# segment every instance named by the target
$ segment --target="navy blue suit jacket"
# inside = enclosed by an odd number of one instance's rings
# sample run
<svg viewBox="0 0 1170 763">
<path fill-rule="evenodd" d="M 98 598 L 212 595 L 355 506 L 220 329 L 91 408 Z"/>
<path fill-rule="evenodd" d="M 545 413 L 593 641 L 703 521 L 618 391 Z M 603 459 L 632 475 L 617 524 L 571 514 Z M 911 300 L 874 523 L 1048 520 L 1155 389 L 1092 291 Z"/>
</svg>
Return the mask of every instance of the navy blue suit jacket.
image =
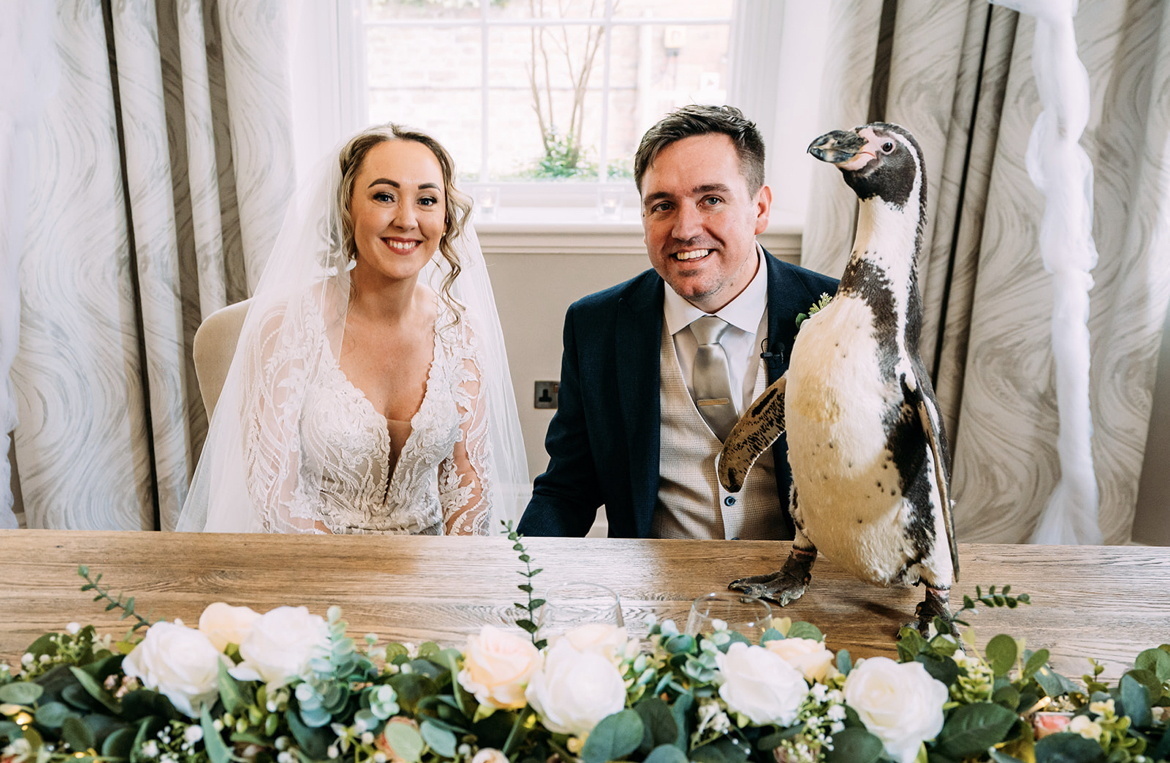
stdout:
<svg viewBox="0 0 1170 763">
<path fill-rule="evenodd" d="M 584 536 L 593 524 L 598 506 L 605 504 L 610 537 L 649 538 L 658 493 L 660 437 L 660 348 L 663 319 L 664 280 L 650 269 L 628 281 L 572 303 L 565 320 L 558 408 L 549 426 L 545 444 L 550 460 L 547 471 L 535 479 L 532 498 L 519 524 L 518 531 L 529 536 Z M 762 355 L 769 384 L 784 374 L 797 329 L 796 319 L 825 293 L 834 294 L 837 280 L 777 260 L 765 251 L 768 281 L 768 348 Z M 783 437 L 773 446 L 778 496 L 787 527 L 785 537 L 794 537 L 787 509 L 790 475 L 786 455 L 786 442 Z"/>
</svg>

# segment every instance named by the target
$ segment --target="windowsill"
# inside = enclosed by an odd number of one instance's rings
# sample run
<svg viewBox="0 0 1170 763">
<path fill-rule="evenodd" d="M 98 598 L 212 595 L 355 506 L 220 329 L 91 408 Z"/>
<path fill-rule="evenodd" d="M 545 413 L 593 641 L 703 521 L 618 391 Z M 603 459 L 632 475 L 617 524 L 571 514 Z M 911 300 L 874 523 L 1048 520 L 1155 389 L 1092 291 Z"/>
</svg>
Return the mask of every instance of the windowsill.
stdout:
<svg viewBox="0 0 1170 763">
<path fill-rule="evenodd" d="M 492 219 L 472 218 L 485 254 L 645 254 L 643 228 L 636 209 L 623 209 L 617 218 L 603 219 L 595 210 L 584 208 L 518 207 L 498 210 Z M 801 234 L 801 226 L 791 221 L 774 220 L 767 230 L 758 236 L 760 243 L 771 253 L 783 259 L 794 262 L 799 261 Z"/>
</svg>

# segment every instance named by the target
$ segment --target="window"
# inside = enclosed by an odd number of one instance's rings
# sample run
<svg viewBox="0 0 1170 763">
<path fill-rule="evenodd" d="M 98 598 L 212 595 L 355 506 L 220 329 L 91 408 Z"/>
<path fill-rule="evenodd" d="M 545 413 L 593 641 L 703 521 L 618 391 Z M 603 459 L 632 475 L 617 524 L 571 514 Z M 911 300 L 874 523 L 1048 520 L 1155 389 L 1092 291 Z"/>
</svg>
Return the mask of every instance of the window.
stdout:
<svg viewBox="0 0 1170 763">
<path fill-rule="evenodd" d="M 773 223 L 791 228 L 803 219 L 804 147 L 815 134 L 816 88 L 821 67 L 827 18 L 817 4 L 784 0 L 384 0 L 338 0 L 332 17 L 311 0 L 301 7 L 300 27 L 316 38 L 317 55 L 293 54 L 293 67 L 309 78 L 331 69 L 340 96 L 333 102 L 307 89 L 302 96 L 308 121 L 335 121 L 316 129 L 330 140 L 375 122 L 395 121 L 430 131 L 452 151 L 461 170 L 461 185 L 476 196 L 481 221 L 638 222 L 637 195 L 631 179 L 633 154 L 643 132 L 666 112 L 686 103 L 734 103 L 759 125 L 769 146 L 768 176 L 777 195 Z M 329 46 L 319 42 L 327 28 L 334 37 Z M 294 98 L 300 77 L 294 70 Z"/>
</svg>

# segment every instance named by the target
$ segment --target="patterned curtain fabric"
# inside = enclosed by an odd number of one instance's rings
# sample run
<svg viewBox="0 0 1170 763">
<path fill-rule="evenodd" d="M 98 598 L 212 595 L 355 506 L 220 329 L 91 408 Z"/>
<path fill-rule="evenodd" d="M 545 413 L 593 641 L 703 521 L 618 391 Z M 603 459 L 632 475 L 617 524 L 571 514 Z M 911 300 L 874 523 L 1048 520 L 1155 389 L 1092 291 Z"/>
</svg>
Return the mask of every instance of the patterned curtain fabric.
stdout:
<svg viewBox="0 0 1170 763">
<path fill-rule="evenodd" d="M 939 3 L 929 0 L 835 0 L 832 4 L 834 40 L 823 92 L 829 94 L 822 115 L 826 129 L 885 119 L 912 129 L 927 154 L 930 216 L 920 266 L 926 317 L 921 350 L 933 377 L 952 445 L 956 523 L 960 541 L 1021 542 L 1029 537 L 1060 475 L 1056 446 L 1058 427 L 1051 346 L 1052 286 L 1035 248 L 1044 200 L 1028 178 L 1023 156 L 1039 109 L 1031 61 L 1034 20 L 981 1 Z M 1095 165 L 1093 234 L 1100 257 L 1091 294 L 1091 395 L 1094 464 L 1100 495 L 1100 524 L 1106 543 L 1124 543 L 1130 539 L 1153 394 L 1158 350 L 1170 295 L 1170 269 L 1165 265 L 1170 242 L 1170 6 L 1160 0 L 1102 0 L 1081 3 L 1075 22 L 1079 54 L 1091 77 L 1092 115 L 1082 143 Z M 851 248 L 856 199 L 834 173 L 817 173 L 805 232 L 803 264 L 827 273 L 841 273 Z"/>
<path fill-rule="evenodd" d="M 280 0 L 107 0 L 56 0 L 51 43 L 38 53 L 58 58 L 59 87 L 32 133 L 26 237 L 20 264 L 20 345 L 12 370 L 19 423 L 13 436 L 28 527 L 83 529 L 171 529 L 181 506 L 207 427 L 191 360 L 191 339 L 203 316 L 246 295 L 259 274 L 281 220 L 288 191 L 294 185 L 288 97 L 285 4 Z"/>
</svg>

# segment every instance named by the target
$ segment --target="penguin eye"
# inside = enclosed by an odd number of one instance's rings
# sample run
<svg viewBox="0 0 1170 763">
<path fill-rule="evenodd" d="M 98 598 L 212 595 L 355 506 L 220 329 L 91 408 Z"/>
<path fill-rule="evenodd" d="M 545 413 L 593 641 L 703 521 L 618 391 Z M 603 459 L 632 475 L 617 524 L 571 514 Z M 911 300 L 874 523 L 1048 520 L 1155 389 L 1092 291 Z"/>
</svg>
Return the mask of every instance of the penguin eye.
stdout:
<svg viewBox="0 0 1170 763">
<path fill-rule="evenodd" d="M 881 151 L 886 154 L 892 153 L 894 149 L 894 143 L 891 141 L 885 141 L 881 146 Z"/>
</svg>

